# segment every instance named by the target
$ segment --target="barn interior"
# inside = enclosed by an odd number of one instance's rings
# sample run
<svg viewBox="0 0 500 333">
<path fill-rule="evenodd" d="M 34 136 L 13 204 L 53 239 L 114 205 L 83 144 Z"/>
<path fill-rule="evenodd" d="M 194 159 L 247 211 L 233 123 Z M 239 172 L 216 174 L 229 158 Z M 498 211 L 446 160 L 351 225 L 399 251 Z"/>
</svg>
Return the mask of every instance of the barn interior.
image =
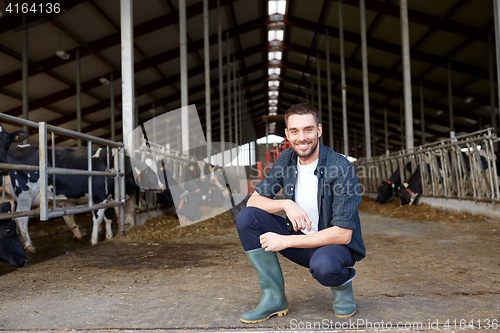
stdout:
<svg viewBox="0 0 500 333">
<path fill-rule="evenodd" d="M 226 127 L 234 120 L 234 88 L 242 92 L 236 102 L 244 135 L 240 135 L 241 145 L 263 137 L 269 132 L 283 136 L 285 124 L 279 119 L 261 117 L 282 115 L 293 104 L 307 101 L 322 111 L 322 123 L 325 130 L 323 143 L 344 153 L 342 120 L 345 105 L 347 117 L 349 155 L 356 157 L 366 156 L 366 142 L 370 142 L 373 156 L 404 149 L 405 110 L 410 106 L 414 146 L 450 137 L 451 130 L 458 135 L 489 127 L 495 128 L 498 122 L 494 16 L 493 1 L 409 1 L 407 25 L 411 78 L 409 104 L 404 99 L 402 23 L 398 1 L 368 1 L 364 12 L 360 10 L 360 0 L 336 1 L 209 1 L 208 22 L 209 49 L 204 48 L 203 2 L 186 0 L 186 74 L 181 73 L 179 4 L 175 1 L 146 0 L 133 3 L 133 50 L 135 97 L 132 113 L 138 125 L 159 115 L 181 107 L 181 76 L 186 75 L 188 105 L 195 104 L 205 133 L 207 134 L 206 109 L 209 104 L 211 115 L 211 136 L 213 142 L 236 142 L 235 134 L 226 130 L 221 140 L 221 123 Z M 22 17 L 2 8 L 0 38 L 0 112 L 39 121 L 108 139 L 122 140 L 121 22 L 119 1 L 64 1 L 60 14 L 53 16 L 30 12 L 26 17 L 27 29 L 23 29 Z M 206 50 L 209 58 L 210 102 L 206 101 L 205 64 Z M 366 52 L 362 45 L 361 13 L 365 13 Z M 363 75 L 368 83 L 367 102 L 363 98 Z M 57 144 L 74 145 L 76 141 L 59 138 Z M 224 122 L 220 120 L 220 106 L 224 107 Z M 37 133 L 32 131 L 30 141 L 36 142 Z M 366 57 L 367 69 L 363 72 L 363 53 Z M 77 110 L 81 113 L 81 125 L 77 124 Z M 26 67 L 23 80 L 23 55 Z M 387 116 L 387 132 L 383 125 Z M 116 127 L 113 137 L 111 125 Z M 371 140 L 365 141 L 366 132 Z M 222 59 L 221 73 L 219 55 Z"/>
</svg>

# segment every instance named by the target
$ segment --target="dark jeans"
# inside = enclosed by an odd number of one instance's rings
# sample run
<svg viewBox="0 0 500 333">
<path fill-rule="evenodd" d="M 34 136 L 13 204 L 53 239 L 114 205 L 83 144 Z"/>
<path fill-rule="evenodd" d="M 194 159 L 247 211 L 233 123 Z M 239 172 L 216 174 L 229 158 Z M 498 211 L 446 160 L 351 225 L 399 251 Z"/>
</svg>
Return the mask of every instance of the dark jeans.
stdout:
<svg viewBox="0 0 500 333">
<path fill-rule="evenodd" d="M 317 248 L 288 248 L 279 252 L 286 258 L 302 266 L 307 267 L 314 278 L 320 283 L 325 286 L 339 286 L 347 280 L 348 274 L 347 266 L 353 266 L 355 262 L 349 248 L 343 245 L 327 245 Z M 245 251 L 261 248 L 259 236 L 267 232 L 272 232 L 283 235 L 306 235 L 300 231 L 288 231 L 286 224 L 286 220 L 278 216 L 268 213 L 261 209 L 253 207 L 246 207 L 238 214 L 236 224 L 241 242 Z"/>
</svg>

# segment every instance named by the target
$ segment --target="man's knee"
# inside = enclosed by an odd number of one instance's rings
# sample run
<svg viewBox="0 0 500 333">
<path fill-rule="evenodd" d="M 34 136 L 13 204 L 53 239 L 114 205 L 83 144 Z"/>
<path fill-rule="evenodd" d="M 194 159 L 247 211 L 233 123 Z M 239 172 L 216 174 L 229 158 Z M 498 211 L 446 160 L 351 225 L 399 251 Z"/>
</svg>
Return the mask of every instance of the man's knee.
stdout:
<svg viewBox="0 0 500 333">
<path fill-rule="evenodd" d="M 240 231 L 255 223 L 258 220 L 257 217 L 260 214 L 265 211 L 255 207 L 245 207 L 238 213 L 236 221 L 236 226 L 238 230 L 239 231 Z"/>
<path fill-rule="evenodd" d="M 315 263 L 311 263 L 310 268 L 310 272 L 315 279 L 321 284 L 328 287 L 336 286 L 340 285 L 346 281 L 348 274 L 347 270 L 340 262 L 336 263 L 328 262 L 317 262 Z"/>
</svg>

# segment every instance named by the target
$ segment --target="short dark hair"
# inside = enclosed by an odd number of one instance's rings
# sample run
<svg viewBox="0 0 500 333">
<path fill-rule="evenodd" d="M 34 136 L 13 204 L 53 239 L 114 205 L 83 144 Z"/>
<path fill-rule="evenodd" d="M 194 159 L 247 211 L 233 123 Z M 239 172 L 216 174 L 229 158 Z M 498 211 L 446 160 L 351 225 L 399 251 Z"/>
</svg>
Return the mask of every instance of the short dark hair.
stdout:
<svg viewBox="0 0 500 333">
<path fill-rule="evenodd" d="M 287 121 L 289 116 L 294 115 L 298 115 L 311 114 L 314 116 L 316 124 L 319 125 L 319 114 L 317 109 L 313 106 L 309 104 L 305 103 L 299 103 L 301 104 L 296 104 L 291 106 L 286 112 L 284 116 L 286 129 L 287 127 Z"/>
</svg>

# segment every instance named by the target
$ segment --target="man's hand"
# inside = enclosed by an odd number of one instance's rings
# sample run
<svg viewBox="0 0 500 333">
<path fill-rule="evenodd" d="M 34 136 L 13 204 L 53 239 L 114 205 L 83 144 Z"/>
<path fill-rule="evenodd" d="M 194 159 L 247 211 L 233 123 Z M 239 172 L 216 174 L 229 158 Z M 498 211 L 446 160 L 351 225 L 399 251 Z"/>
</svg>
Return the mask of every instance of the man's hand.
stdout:
<svg viewBox="0 0 500 333">
<path fill-rule="evenodd" d="M 285 206 L 285 212 L 288 218 L 291 222 L 295 231 L 300 230 L 305 230 L 307 227 L 307 231 L 311 231 L 311 223 L 312 223 L 307 214 L 298 204 L 291 200 L 287 200 L 287 204 Z"/>
<path fill-rule="evenodd" d="M 266 233 L 261 235 L 260 238 L 261 247 L 267 252 L 274 251 L 280 251 L 285 249 L 288 247 L 286 243 L 286 237 L 290 237 L 288 236 L 280 235 L 275 233 L 269 232 Z"/>
</svg>

